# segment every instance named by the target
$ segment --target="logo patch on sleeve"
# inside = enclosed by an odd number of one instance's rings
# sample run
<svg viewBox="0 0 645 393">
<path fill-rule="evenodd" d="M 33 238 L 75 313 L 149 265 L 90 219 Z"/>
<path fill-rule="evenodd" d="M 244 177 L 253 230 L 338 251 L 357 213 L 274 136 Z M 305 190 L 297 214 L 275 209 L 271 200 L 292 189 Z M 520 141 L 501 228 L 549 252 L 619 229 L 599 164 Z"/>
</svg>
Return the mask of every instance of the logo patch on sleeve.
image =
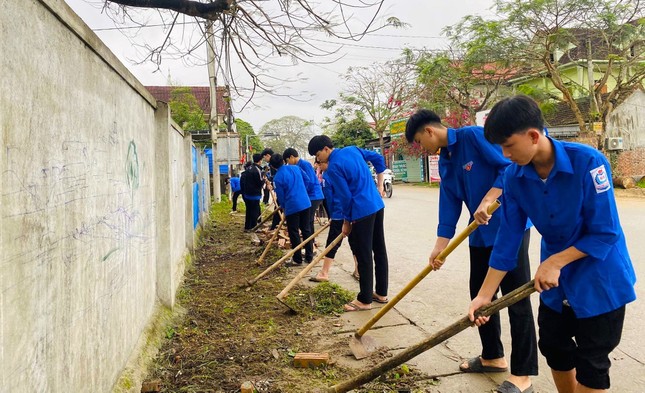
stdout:
<svg viewBox="0 0 645 393">
<path fill-rule="evenodd" d="M 611 187 L 604 164 L 592 170 L 591 169 L 590 174 L 597 193 L 602 193 L 608 191 Z"/>
</svg>

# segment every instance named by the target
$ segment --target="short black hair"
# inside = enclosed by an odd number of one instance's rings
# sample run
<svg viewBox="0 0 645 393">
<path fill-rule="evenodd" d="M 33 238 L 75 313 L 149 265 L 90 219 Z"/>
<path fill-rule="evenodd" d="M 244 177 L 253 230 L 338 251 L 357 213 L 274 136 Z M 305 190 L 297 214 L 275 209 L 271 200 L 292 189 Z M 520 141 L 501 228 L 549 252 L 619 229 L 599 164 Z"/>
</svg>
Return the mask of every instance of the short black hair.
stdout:
<svg viewBox="0 0 645 393">
<path fill-rule="evenodd" d="M 310 141 L 308 145 L 308 151 L 310 155 L 315 156 L 316 153 L 322 150 L 326 147 L 333 148 L 334 146 L 331 138 L 326 135 L 318 135 L 313 137 Z"/>
<path fill-rule="evenodd" d="M 253 162 L 248 161 L 244 164 L 244 168 L 247 169 L 253 165 Z"/>
<path fill-rule="evenodd" d="M 277 170 L 278 169 L 284 164 L 283 156 L 278 153 L 274 153 L 271 157 L 269 161 L 269 165 Z"/>
<path fill-rule="evenodd" d="M 268 155 L 266 154 L 272 155 L 274 154 L 273 150 L 270 148 L 265 148 L 261 153 L 262 156 Z"/>
<path fill-rule="evenodd" d="M 484 133 L 487 140 L 492 143 L 497 144 L 503 144 L 511 135 L 525 132 L 528 128 L 535 128 L 543 133 L 544 123 L 542 113 L 537 103 L 530 97 L 523 95 L 517 95 L 502 100 L 495 104 L 487 116 L 484 127 Z"/>
<path fill-rule="evenodd" d="M 263 157 L 263 155 L 258 153 L 254 154 L 253 155 L 253 161 L 254 163 L 258 163 L 258 162 L 262 161 Z"/>
<path fill-rule="evenodd" d="M 417 133 L 421 132 L 423 127 L 429 124 L 437 124 L 441 125 L 441 120 L 439 116 L 434 112 L 430 110 L 424 109 L 420 109 L 410 117 L 406 123 L 405 135 L 408 143 L 414 142 L 415 136 Z"/>
<path fill-rule="evenodd" d="M 287 160 L 293 156 L 293 157 L 297 157 L 299 156 L 297 151 L 293 148 L 286 148 L 282 155 L 284 160 L 286 161 Z"/>
</svg>

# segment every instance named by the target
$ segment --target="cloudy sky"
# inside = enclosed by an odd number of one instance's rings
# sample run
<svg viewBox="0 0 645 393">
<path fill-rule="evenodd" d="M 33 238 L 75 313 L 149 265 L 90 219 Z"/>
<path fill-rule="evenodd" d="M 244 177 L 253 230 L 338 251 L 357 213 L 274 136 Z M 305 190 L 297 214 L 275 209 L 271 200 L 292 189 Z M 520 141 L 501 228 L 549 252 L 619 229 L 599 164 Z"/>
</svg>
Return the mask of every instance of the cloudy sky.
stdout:
<svg viewBox="0 0 645 393">
<path fill-rule="evenodd" d="M 301 64 L 275 67 L 270 74 L 281 79 L 300 79 L 291 83 L 277 83 L 277 91 L 281 96 L 257 93 L 251 104 L 242 109 L 246 100 L 242 97 L 234 97 L 233 107 L 236 117 L 246 120 L 254 126 L 256 132 L 268 121 L 292 114 L 319 124 L 324 117 L 333 114 L 320 108 L 320 104 L 328 99 L 336 98 L 342 87 L 341 75 L 351 66 L 364 66 L 397 58 L 404 47 L 416 49 L 436 49 L 445 47 L 445 40 L 441 36 L 441 30 L 446 26 L 456 23 L 464 16 L 474 14 L 491 17 L 492 0 L 386 0 L 381 17 L 395 16 L 409 25 L 405 28 L 386 28 L 359 41 L 346 43 L 338 53 L 339 59 L 329 64 Z M 208 86 L 207 68 L 198 60 L 188 61 L 164 59 L 159 68 L 150 62 L 141 62 L 146 52 L 136 48 L 132 43 L 156 43 L 164 37 L 160 27 L 153 27 L 120 31 L 115 29 L 115 23 L 101 10 L 102 0 L 65 0 L 70 6 L 144 85 L 167 85 L 170 77 L 174 84 Z M 196 56 L 205 58 L 206 47 L 200 47 Z M 289 95 L 301 97 L 299 101 L 288 98 Z M 155 16 L 153 12 L 149 20 L 154 24 Z M 331 48 L 331 43 L 320 43 Z M 186 34 L 193 34 L 187 27 Z"/>
</svg>

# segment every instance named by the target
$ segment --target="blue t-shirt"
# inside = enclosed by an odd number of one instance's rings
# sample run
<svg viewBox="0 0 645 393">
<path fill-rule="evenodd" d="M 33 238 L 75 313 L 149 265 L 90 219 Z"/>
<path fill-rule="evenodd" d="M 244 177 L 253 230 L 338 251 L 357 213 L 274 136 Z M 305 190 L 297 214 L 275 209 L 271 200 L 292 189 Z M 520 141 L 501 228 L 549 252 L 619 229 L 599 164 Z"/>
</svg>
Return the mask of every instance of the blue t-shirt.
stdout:
<svg viewBox="0 0 645 393">
<path fill-rule="evenodd" d="M 316 201 L 324 199 L 324 196 L 319 182 L 314 169 L 312 165 L 307 160 L 299 159 L 296 165 L 304 171 L 307 176 L 308 180 L 306 185 L 307 189 L 307 193 L 311 201 Z"/>
<path fill-rule="evenodd" d="M 470 214 L 469 222 L 473 222 L 473 215 L 483 198 L 492 187 L 502 188 L 501 178 L 506 168 L 511 162 L 504 157 L 500 146 L 489 143 L 484 137 L 483 128 L 478 126 L 470 126 L 457 129 L 447 129 L 448 146 L 441 149 L 439 163 L 440 178 L 439 223 L 437 231 L 437 236 L 448 238 L 453 238 L 462 208 L 462 203 L 465 203 Z M 500 221 L 499 214 L 493 214 L 488 224 L 481 226 L 469 236 L 469 245 L 477 247 L 491 247 L 494 243 Z"/>
<path fill-rule="evenodd" d="M 560 271 L 559 286 L 541 293 L 541 300 L 551 309 L 561 313 L 563 300 L 567 300 L 578 318 L 591 317 L 612 311 L 636 299 L 634 288 L 636 277 L 627 249 L 624 235 L 619 220 L 613 189 L 609 163 L 601 153 L 586 145 L 557 141 L 549 138 L 555 151 L 555 165 L 544 183 L 531 164 L 523 166 L 511 164 L 503 177 L 504 189 L 501 211 L 501 225 L 490 259 L 490 266 L 498 270 L 509 271 L 515 268 L 517 251 L 524 231 L 524 223 L 528 216 L 542 236 L 541 251 L 541 261 L 572 246 L 588 255 L 567 265 Z"/>
<path fill-rule="evenodd" d="M 328 169 L 326 171 L 335 201 L 338 201 L 339 208 L 342 213 L 342 219 L 353 222 L 375 213 L 384 208 L 384 204 L 380 195 L 377 190 L 369 168 L 365 161 L 371 162 L 377 173 L 382 173 L 386 168 L 384 158 L 380 154 L 353 146 L 340 149 L 333 149 L 329 157 Z"/>
<path fill-rule="evenodd" d="M 240 178 L 238 177 L 232 177 L 230 180 L 231 191 L 233 192 L 237 192 L 240 191 Z"/>
<path fill-rule="evenodd" d="M 290 215 L 311 207 L 311 203 L 308 197 L 305 184 L 307 177 L 300 167 L 296 166 L 284 165 L 277 170 L 273 180 L 275 190 L 279 205 L 283 208 L 286 215 Z"/>
</svg>

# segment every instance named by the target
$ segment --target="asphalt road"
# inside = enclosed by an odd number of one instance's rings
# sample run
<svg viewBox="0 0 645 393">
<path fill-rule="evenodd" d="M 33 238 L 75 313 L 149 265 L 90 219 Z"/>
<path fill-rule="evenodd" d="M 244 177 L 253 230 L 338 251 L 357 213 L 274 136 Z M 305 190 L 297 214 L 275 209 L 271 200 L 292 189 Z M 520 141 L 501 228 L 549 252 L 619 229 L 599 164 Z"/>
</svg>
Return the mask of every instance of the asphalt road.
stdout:
<svg viewBox="0 0 645 393">
<path fill-rule="evenodd" d="M 396 318 L 383 322 L 384 328 L 373 331 L 384 344 L 399 350 L 458 320 L 466 313 L 469 304 L 468 287 L 468 247 L 466 241 L 451 254 L 440 271 L 432 272 L 396 305 Z M 393 197 L 385 200 L 386 206 L 385 227 L 390 265 L 390 297 L 394 296 L 418 273 L 424 268 L 436 237 L 437 215 L 439 191 L 435 188 L 396 184 Z M 443 376 L 433 392 L 489 392 L 505 378 L 505 374 L 471 374 L 455 373 L 461 360 L 478 355 L 480 350 L 479 338 L 474 328 L 470 328 L 409 362 L 429 374 Z M 621 344 L 611 355 L 613 365 L 610 372 L 613 392 L 630 393 L 645 393 L 645 337 L 641 323 L 645 316 L 645 289 L 640 281 L 636 286 L 639 299 L 628 306 Z M 645 198 L 628 198 L 619 196 L 617 200 L 621 221 L 638 277 L 645 277 L 645 235 Z M 357 286 L 346 273 L 351 273 L 353 265 L 348 246 L 343 246 L 337 256 L 338 265 L 346 272 L 332 271 L 332 280 L 341 281 L 342 285 Z M 545 359 L 540 355 L 540 374 L 532 380 L 537 392 L 556 392 Z M 533 229 L 530 254 L 533 273 L 539 262 L 539 234 Z M 359 326 L 371 316 L 367 313 L 345 313 L 348 326 Z M 502 334 L 509 362 L 510 350 L 507 313 L 502 311 Z M 457 231 L 467 227 L 467 217 L 464 209 Z M 538 297 L 534 294 L 531 300 L 537 313 Z"/>
</svg>

